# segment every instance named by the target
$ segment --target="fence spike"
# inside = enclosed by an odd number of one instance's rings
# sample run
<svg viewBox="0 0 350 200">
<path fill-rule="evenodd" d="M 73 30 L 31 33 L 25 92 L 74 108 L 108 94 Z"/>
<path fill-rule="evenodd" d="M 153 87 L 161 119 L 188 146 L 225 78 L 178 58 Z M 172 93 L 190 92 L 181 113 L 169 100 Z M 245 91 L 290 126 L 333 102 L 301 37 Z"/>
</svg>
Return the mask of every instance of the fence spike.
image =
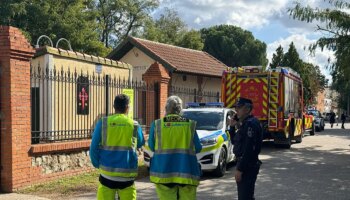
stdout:
<svg viewBox="0 0 350 200">
<path fill-rule="evenodd" d="M 68 67 L 67 75 L 70 80 L 70 67 Z"/>
<path fill-rule="evenodd" d="M 41 69 L 40 62 L 38 62 L 38 73 L 40 74 L 41 73 Z"/>
<path fill-rule="evenodd" d="M 63 68 L 63 64 L 61 67 L 61 76 L 63 76 L 64 72 Z"/>
<path fill-rule="evenodd" d="M 47 62 L 45 72 L 47 76 L 49 73 L 49 66 Z"/>
</svg>

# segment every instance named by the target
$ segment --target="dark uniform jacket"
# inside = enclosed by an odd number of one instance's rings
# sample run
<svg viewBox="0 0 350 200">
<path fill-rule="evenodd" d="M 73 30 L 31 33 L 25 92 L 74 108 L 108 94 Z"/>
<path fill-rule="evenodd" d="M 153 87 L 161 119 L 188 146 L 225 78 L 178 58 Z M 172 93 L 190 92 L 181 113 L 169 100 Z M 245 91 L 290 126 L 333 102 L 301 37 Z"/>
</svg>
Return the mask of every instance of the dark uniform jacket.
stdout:
<svg viewBox="0 0 350 200">
<path fill-rule="evenodd" d="M 262 142 L 262 129 L 258 120 L 258 119 L 251 115 L 243 121 L 236 132 L 232 135 L 232 131 L 234 131 L 232 127 L 230 131 L 232 137 L 233 135 L 234 149 L 234 153 L 237 159 L 236 169 L 240 171 L 244 172 L 248 171 L 256 167 L 256 165 L 260 165 L 261 163 L 258 158 L 258 156 L 261 150 Z"/>
</svg>

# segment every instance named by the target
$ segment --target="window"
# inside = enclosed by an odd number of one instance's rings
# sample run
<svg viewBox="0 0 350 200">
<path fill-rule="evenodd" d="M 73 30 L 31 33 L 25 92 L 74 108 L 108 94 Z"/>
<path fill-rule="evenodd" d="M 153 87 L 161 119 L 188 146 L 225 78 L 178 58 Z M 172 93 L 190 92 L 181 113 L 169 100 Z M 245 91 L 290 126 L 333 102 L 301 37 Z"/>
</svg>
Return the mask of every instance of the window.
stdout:
<svg viewBox="0 0 350 200">
<path fill-rule="evenodd" d="M 197 130 L 217 130 L 222 129 L 223 126 L 224 116 L 223 112 L 213 111 L 186 111 L 184 112 L 183 113 L 183 117 L 193 120 L 197 122 L 196 127 Z"/>
</svg>

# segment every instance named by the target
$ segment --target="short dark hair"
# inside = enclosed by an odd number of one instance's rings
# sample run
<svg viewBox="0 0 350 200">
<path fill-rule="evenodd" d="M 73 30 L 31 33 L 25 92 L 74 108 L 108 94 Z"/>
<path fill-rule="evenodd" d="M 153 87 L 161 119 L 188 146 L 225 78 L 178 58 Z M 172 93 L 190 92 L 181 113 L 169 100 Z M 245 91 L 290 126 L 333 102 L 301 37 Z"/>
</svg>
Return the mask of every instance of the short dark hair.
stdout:
<svg viewBox="0 0 350 200">
<path fill-rule="evenodd" d="M 114 100 L 114 108 L 116 111 L 123 112 L 123 113 L 126 112 L 127 106 L 129 105 L 130 99 L 127 95 L 123 94 L 120 94 L 116 96 Z"/>
<path fill-rule="evenodd" d="M 248 103 L 244 105 L 249 109 L 249 111 L 250 113 L 253 109 L 253 104 Z"/>
</svg>

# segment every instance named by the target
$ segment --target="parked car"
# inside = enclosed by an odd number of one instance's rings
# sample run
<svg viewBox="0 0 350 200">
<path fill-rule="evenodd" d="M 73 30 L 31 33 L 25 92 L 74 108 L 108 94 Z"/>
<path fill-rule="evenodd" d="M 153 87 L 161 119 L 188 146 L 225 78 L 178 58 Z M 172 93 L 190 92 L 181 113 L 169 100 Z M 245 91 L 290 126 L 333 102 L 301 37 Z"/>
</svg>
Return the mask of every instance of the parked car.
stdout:
<svg viewBox="0 0 350 200">
<path fill-rule="evenodd" d="M 228 132 L 228 118 L 233 117 L 234 113 L 233 109 L 223 108 L 223 104 L 219 103 L 193 103 L 191 104 L 187 104 L 187 108 L 182 110 L 182 116 L 188 119 L 195 120 L 196 122 L 196 130 L 202 145 L 202 149 L 200 153 L 197 154 L 197 159 L 200 164 L 203 171 L 209 171 L 213 172 L 215 176 L 220 177 L 224 175 L 226 168 L 227 163 L 234 161 L 233 146 L 231 142 L 229 133 Z M 146 166 L 149 166 L 150 159 L 154 155 L 146 144 L 144 150 L 144 162 Z"/>
<path fill-rule="evenodd" d="M 329 113 L 324 112 L 322 115 L 322 116 L 324 119 L 324 121 L 329 121 L 330 115 L 332 113 L 327 112 Z"/>
<path fill-rule="evenodd" d="M 316 131 L 319 131 L 317 132 L 324 130 L 325 123 L 325 119 L 320 112 L 321 111 L 315 110 L 308 110 L 308 114 L 312 114 L 314 117 L 314 123 Z M 329 114 L 328 117 L 329 119 Z"/>
</svg>

